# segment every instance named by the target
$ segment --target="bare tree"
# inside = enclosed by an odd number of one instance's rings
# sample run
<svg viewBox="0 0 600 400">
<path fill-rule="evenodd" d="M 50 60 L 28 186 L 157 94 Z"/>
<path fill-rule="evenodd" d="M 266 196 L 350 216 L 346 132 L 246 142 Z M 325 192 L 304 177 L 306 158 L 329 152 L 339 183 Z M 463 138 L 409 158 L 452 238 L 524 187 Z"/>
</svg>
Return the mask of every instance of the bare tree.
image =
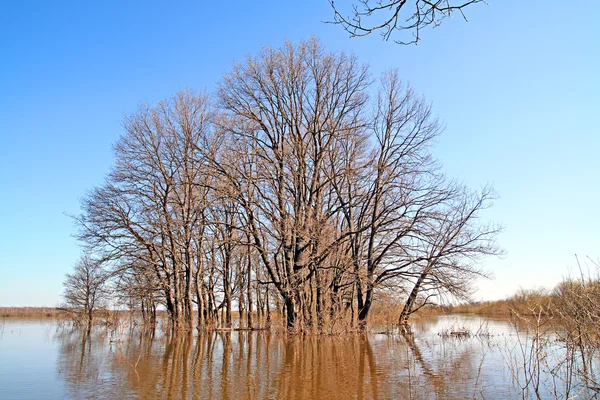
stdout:
<svg viewBox="0 0 600 400">
<path fill-rule="evenodd" d="M 451 196 L 438 207 L 435 214 L 429 218 L 424 228 L 418 261 L 413 263 L 408 274 L 413 274 L 413 278 L 409 280 L 412 287 L 399 318 L 399 324 L 405 325 L 410 315 L 421 307 L 430 304 L 429 300 L 447 293 L 461 300 L 469 297 L 472 291 L 472 283 L 476 277 L 487 277 L 486 272 L 477 266 L 477 261 L 484 255 L 498 255 L 502 252 L 495 244 L 494 239 L 500 228 L 491 224 L 479 224 L 477 220 L 481 211 L 490 206 L 494 193 L 490 188 L 486 188 L 480 193 L 472 193 L 459 186 L 450 192 Z M 423 298 L 417 307 L 418 294 Z"/>
<path fill-rule="evenodd" d="M 75 265 L 72 273 L 66 275 L 65 281 L 63 282 L 64 290 L 64 304 L 62 308 L 76 313 L 86 324 L 90 329 L 93 322 L 94 312 L 97 308 L 105 306 L 110 294 L 107 282 L 110 276 L 108 272 L 104 270 L 102 262 L 94 259 L 84 254 Z"/>
<path fill-rule="evenodd" d="M 446 18 L 457 12 L 466 20 L 464 9 L 473 4 L 484 2 L 484 0 L 455 1 L 447 0 L 419 0 L 407 4 L 407 0 L 358 0 L 352 4 L 351 10 L 343 9 L 333 0 L 328 0 L 334 12 L 334 23 L 340 25 L 353 37 L 366 36 L 378 31 L 384 40 L 389 40 L 394 33 L 400 33 L 409 32 L 411 36 L 393 41 L 400 44 L 415 44 L 421 39 L 421 30 L 429 25 L 438 26 Z"/>
</svg>

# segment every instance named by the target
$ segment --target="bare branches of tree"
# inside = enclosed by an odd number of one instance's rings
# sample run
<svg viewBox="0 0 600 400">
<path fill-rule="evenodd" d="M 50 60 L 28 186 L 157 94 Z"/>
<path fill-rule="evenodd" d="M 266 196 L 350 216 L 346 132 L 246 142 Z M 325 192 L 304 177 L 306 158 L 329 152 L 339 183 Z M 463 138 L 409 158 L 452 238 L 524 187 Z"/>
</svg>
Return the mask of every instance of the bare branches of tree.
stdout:
<svg viewBox="0 0 600 400">
<path fill-rule="evenodd" d="M 351 37 L 358 37 L 365 36 L 378 32 L 385 41 L 390 40 L 395 34 L 402 35 L 402 39 L 393 39 L 398 44 L 416 44 L 421 38 L 421 31 L 430 25 L 437 26 L 441 24 L 444 19 L 457 13 L 467 21 L 464 9 L 473 4 L 484 2 L 484 0 L 455 1 L 449 0 L 437 0 L 433 1 L 419 0 L 407 4 L 407 0 L 359 0 L 351 5 L 351 9 L 342 8 L 333 0 L 328 0 L 334 12 L 334 19 L 332 23 L 341 25 L 345 31 L 349 33 Z M 404 34 L 410 35 L 405 39 Z"/>
<path fill-rule="evenodd" d="M 448 197 L 428 220 L 425 226 L 426 234 L 420 250 L 420 261 L 413 264 L 410 269 L 410 274 L 414 274 L 414 278 L 410 280 L 412 288 L 399 318 L 399 324 L 406 324 L 408 318 L 415 310 L 415 302 L 419 294 L 424 295 L 424 300 L 421 305 L 425 305 L 430 298 L 444 292 L 460 299 L 466 299 L 471 293 L 471 285 L 475 277 L 486 277 L 486 272 L 477 266 L 477 260 L 484 256 L 500 254 L 500 250 L 495 244 L 494 239 L 500 229 L 497 225 L 477 223 L 477 219 L 482 211 L 490 205 L 495 196 L 492 188 L 484 188 L 481 193 L 473 193 L 462 187 L 457 187 L 450 191 Z"/>
<path fill-rule="evenodd" d="M 110 293 L 108 286 L 108 280 L 110 275 L 103 267 L 103 262 L 92 258 L 84 254 L 75 265 L 72 273 L 66 275 L 65 281 L 63 282 L 64 290 L 64 303 L 62 308 L 70 311 L 76 314 L 79 320 L 84 321 L 89 329 L 93 322 L 94 313 L 98 308 L 106 306 L 106 301 L 109 299 Z"/>
</svg>

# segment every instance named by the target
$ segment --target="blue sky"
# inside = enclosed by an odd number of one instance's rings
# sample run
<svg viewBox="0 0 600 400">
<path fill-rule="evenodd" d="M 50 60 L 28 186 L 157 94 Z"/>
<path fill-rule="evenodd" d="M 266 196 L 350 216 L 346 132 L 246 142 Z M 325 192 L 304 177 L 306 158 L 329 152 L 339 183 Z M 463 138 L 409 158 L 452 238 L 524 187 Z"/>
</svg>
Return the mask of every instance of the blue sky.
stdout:
<svg viewBox="0 0 600 400">
<path fill-rule="evenodd" d="M 496 0 L 467 9 L 468 24 L 457 16 L 437 28 L 425 30 L 418 46 L 399 46 L 375 36 L 351 39 L 339 27 L 322 23 L 333 16 L 327 0 L 300 1 L 214 2 L 145 2 L 17 1 L 0 3 L 0 281 L 0 306 L 56 305 L 60 300 L 62 280 L 79 256 L 73 223 L 67 214 L 78 214 L 80 198 L 95 185 L 101 184 L 112 163 L 112 145 L 122 132 L 121 120 L 142 102 L 155 103 L 182 88 L 212 91 L 234 62 L 266 45 L 280 46 L 286 39 L 296 42 L 315 34 L 328 49 L 352 51 L 369 66 L 374 77 L 391 68 L 398 68 L 402 77 L 429 100 L 447 128 L 434 151 L 448 175 L 476 189 L 490 182 L 501 196 L 485 216 L 505 226 L 498 243 L 507 251 L 503 259 L 486 259 L 483 264 L 497 279 L 479 283 L 478 299 L 498 299 L 521 287 L 552 286 L 568 273 L 577 271 L 574 254 L 600 259 L 599 234 L 600 118 L 600 25 L 584 17 L 600 14 L 599 2 L 583 1 L 569 9 L 559 2 Z"/>
</svg>

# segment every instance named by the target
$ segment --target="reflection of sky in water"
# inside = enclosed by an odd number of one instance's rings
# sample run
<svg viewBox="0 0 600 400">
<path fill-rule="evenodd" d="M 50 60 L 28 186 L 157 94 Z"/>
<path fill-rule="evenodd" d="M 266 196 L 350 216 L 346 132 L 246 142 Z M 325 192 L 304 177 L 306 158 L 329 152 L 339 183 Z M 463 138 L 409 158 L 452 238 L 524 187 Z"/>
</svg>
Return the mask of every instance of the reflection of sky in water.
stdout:
<svg viewBox="0 0 600 400">
<path fill-rule="evenodd" d="M 2 319 L 0 323 L 0 399 L 56 399 L 65 398 L 65 390 L 64 383 L 60 377 L 56 367 L 58 352 L 58 343 L 52 340 L 55 327 L 54 321 L 41 322 L 37 321 L 15 321 Z"/>
<path fill-rule="evenodd" d="M 522 333 L 518 337 L 508 321 L 466 316 L 442 316 L 437 318 L 415 320 L 412 326 L 413 336 L 373 334 L 367 339 L 361 336 L 299 338 L 261 332 L 239 332 L 169 337 L 157 332 L 154 338 L 136 332 L 118 342 L 111 342 L 105 331 L 97 330 L 89 337 L 67 327 L 59 327 L 53 322 L 5 320 L 0 328 L 0 398 L 38 399 L 43 398 L 179 398 L 250 399 L 273 398 L 296 399 L 308 398 L 347 399 L 396 398 L 453 399 L 479 398 L 498 399 L 521 397 L 512 385 L 511 372 L 506 366 L 506 359 L 517 350 L 517 339 L 530 340 Z M 465 338 L 449 337 L 439 334 L 463 329 L 484 334 Z"/>
</svg>

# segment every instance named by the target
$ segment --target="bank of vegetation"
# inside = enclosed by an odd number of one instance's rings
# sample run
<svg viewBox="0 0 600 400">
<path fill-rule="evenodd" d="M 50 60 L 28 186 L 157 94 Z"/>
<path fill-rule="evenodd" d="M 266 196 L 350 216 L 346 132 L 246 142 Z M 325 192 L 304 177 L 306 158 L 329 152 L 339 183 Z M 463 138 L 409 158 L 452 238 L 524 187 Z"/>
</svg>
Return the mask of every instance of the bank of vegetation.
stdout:
<svg viewBox="0 0 600 400">
<path fill-rule="evenodd" d="M 165 309 L 174 328 L 231 327 L 235 310 L 242 316 L 240 323 L 249 328 L 269 326 L 272 311 L 283 316 L 287 330 L 321 332 L 332 328 L 349 330 L 364 328 L 374 304 L 391 296 L 403 305 L 394 319 L 403 325 L 417 309 L 448 297 L 463 298 L 469 294 L 473 280 L 486 274 L 478 265 L 480 257 L 499 253 L 494 241 L 498 228 L 481 220 L 483 212 L 495 197 L 490 187 L 477 192 L 445 177 L 429 150 L 443 129 L 426 102 L 402 82 L 397 71 L 391 71 L 374 80 L 367 67 L 351 55 L 327 51 L 314 39 L 296 45 L 288 43 L 280 48 L 268 47 L 237 65 L 223 77 L 215 94 L 200 94 L 185 90 L 155 105 L 143 105 L 124 120 L 125 132 L 115 145 L 115 164 L 102 185 L 93 188 L 82 201 L 82 213 L 75 218 L 85 254 L 65 281 L 66 305 L 80 307 L 85 318 L 92 322 L 94 309 L 109 299 L 139 310 L 146 322 L 153 323 L 157 309 Z"/>
<path fill-rule="evenodd" d="M 550 291 L 541 288 L 539 289 L 520 289 L 514 294 L 503 299 L 488 301 L 473 301 L 464 303 L 450 307 L 451 312 L 456 313 L 475 314 L 495 317 L 509 317 L 517 315 L 530 316 L 534 314 L 534 310 L 544 309 L 549 310 L 555 297 Z"/>
<path fill-rule="evenodd" d="M 58 317 L 61 313 L 59 309 L 54 307 L 0 307 L 0 318 L 51 318 Z"/>
<path fill-rule="evenodd" d="M 582 276 L 578 279 L 567 279 L 559 284 L 549 293 L 535 293 L 531 296 L 519 299 L 517 304 L 528 312 L 525 316 L 515 311 L 513 315 L 516 326 L 525 331 L 525 335 L 519 335 L 517 330 L 518 346 L 512 350 L 507 349 L 507 361 L 515 382 L 521 389 L 524 398 L 535 398 L 539 399 L 547 397 L 542 388 L 549 384 L 540 377 L 545 373 L 551 377 L 552 394 L 554 398 L 597 398 L 600 394 L 600 379 L 598 379 L 598 369 L 600 365 L 600 276 Z M 599 262 L 594 262 L 596 269 L 600 266 Z"/>
<path fill-rule="evenodd" d="M 541 313 L 547 316 L 566 317 L 576 316 L 585 313 L 591 314 L 600 304 L 600 275 L 582 275 L 578 278 L 566 278 L 552 289 L 539 288 L 535 289 L 520 289 L 514 294 L 504 299 L 492 301 L 469 302 L 454 306 L 445 307 L 450 313 L 462 313 L 504 317 L 523 316 L 535 316 Z M 600 273 L 600 266 L 595 261 L 594 264 L 597 270 L 594 274 Z"/>
</svg>

